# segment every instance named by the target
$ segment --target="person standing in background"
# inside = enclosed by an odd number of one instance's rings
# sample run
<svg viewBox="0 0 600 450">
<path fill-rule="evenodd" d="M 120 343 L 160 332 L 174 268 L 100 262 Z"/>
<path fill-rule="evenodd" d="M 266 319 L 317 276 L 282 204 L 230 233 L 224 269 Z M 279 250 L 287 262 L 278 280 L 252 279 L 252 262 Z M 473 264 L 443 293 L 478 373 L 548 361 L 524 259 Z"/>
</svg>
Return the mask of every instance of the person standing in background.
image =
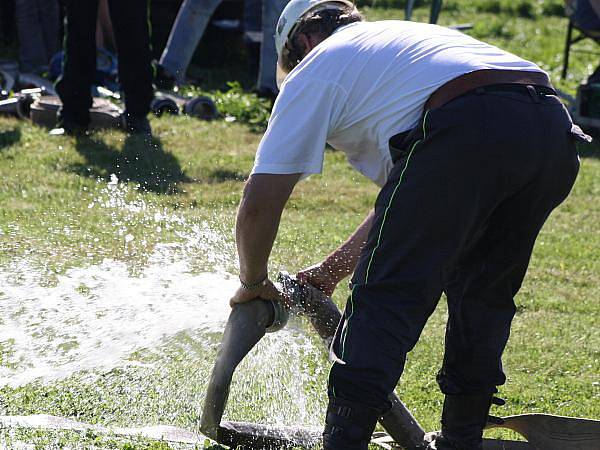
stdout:
<svg viewBox="0 0 600 450">
<path fill-rule="evenodd" d="M 216 8 L 221 4 L 222 0 L 184 0 L 172 29 L 166 46 L 161 56 L 157 69 L 156 86 L 160 89 L 171 89 L 175 85 L 184 83 L 187 70 L 196 48 L 202 37 Z M 278 92 L 275 77 L 277 56 L 275 49 L 274 37 L 277 20 L 289 0 L 262 0 L 262 40 L 257 89 L 260 95 L 273 96 Z M 260 1 L 253 0 L 251 5 L 246 5 L 246 17 L 251 13 L 250 8 L 260 8 Z"/>
<path fill-rule="evenodd" d="M 99 5 L 96 29 L 96 45 L 98 49 L 102 48 L 114 52 L 116 49 L 115 37 L 114 35 L 112 22 L 110 16 L 110 11 L 108 5 L 108 0 L 99 0 Z"/>
<path fill-rule="evenodd" d="M 16 0 L 16 21 L 18 33 L 20 52 L 20 71 L 29 73 L 42 74 L 48 70 L 50 60 L 59 48 L 59 6 L 57 0 Z"/>
<path fill-rule="evenodd" d="M 185 0 L 181 6 L 169 36 L 167 44 L 158 63 L 155 84 L 158 89 L 172 89 L 175 85 L 184 84 L 187 70 L 196 48 L 202 37 L 216 8 L 221 4 L 223 0 Z"/>
<path fill-rule="evenodd" d="M 125 110 L 123 124 L 128 133 L 151 137 L 151 128 L 147 117 L 153 96 L 152 81 L 153 77 L 148 10 L 148 0 L 108 0 L 110 15 L 114 31 L 119 62 L 119 79 L 125 98 Z M 55 86 L 63 104 L 59 119 L 59 127 L 51 131 L 53 135 L 82 133 L 86 131 L 90 123 L 89 109 L 92 105 L 91 87 L 94 81 L 96 69 L 96 27 L 99 5 L 98 0 L 66 0 L 65 55 L 63 73 Z"/>
</svg>

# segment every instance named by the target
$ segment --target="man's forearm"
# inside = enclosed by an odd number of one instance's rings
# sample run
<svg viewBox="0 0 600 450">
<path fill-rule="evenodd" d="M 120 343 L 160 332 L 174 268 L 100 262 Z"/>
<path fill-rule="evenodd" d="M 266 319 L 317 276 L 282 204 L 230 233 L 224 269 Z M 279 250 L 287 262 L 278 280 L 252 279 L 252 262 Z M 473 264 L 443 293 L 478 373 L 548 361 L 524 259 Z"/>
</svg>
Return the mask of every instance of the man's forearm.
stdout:
<svg viewBox="0 0 600 450">
<path fill-rule="evenodd" d="M 245 282 L 251 284 L 260 281 L 266 277 L 268 260 L 277 232 L 280 220 L 281 210 L 275 211 L 271 208 L 254 208 L 246 206 L 242 203 L 239 210 L 236 225 L 236 238 L 239 257 L 240 269 L 240 278 Z"/>
<path fill-rule="evenodd" d="M 339 281 L 353 273 L 358 263 L 361 252 L 365 245 L 371 228 L 374 215 L 374 211 L 371 211 L 364 221 L 358 227 L 350 237 L 337 249 L 333 252 L 325 259 L 324 264 L 334 277 Z"/>
<path fill-rule="evenodd" d="M 262 280 L 266 277 L 268 260 L 277 233 L 282 211 L 295 185 L 299 178 L 299 174 L 285 175 L 268 175 L 253 175 L 246 184 L 243 197 L 238 212 L 236 224 L 236 238 L 240 267 L 240 279 L 246 283 L 252 284 Z"/>
</svg>

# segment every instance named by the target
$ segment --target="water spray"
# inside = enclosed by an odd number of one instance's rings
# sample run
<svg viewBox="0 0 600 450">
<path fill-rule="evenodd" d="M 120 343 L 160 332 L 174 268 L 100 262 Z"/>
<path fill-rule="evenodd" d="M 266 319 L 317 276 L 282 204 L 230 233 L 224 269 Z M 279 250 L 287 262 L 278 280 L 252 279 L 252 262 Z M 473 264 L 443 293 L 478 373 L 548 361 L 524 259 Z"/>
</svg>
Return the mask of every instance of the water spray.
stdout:
<svg viewBox="0 0 600 450">
<path fill-rule="evenodd" d="M 242 360 L 267 332 L 274 332 L 283 328 L 288 321 L 288 311 L 278 301 L 255 300 L 247 303 L 240 304 L 233 308 L 226 326 L 216 362 L 211 375 L 204 405 L 200 428 L 204 434 L 220 443 L 231 446 L 248 445 L 254 448 L 286 448 L 292 441 L 296 445 L 304 445 L 304 440 L 297 441 L 293 439 L 293 429 L 277 430 L 263 426 L 238 422 L 221 422 L 228 398 L 230 385 L 235 370 Z"/>
<path fill-rule="evenodd" d="M 298 447 L 310 448 L 319 444 L 321 437 L 320 430 L 300 427 L 276 427 L 237 422 L 221 422 L 226 405 L 234 371 L 242 360 L 267 332 L 273 332 L 283 328 L 287 322 L 289 312 L 278 302 L 258 300 L 234 306 L 227 323 L 218 355 L 210 380 L 202 416 L 200 429 L 204 434 L 222 444 L 232 446 L 246 445 L 255 448 L 276 449 Z M 341 313 L 331 299 L 313 287 L 301 285 L 293 278 L 284 272 L 279 277 L 283 292 L 290 298 L 296 312 L 307 317 L 327 347 L 330 345 L 341 317 Z M 396 442 L 403 444 L 404 448 L 417 450 L 424 447 L 425 432 L 401 401 L 394 395 L 390 397 L 393 407 L 380 421 L 383 427 Z"/>
<path fill-rule="evenodd" d="M 234 372 L 238 365 L 267 332 L 274 332 L 283 328 L 287 322 L 289 311 L 278 301 L 255 300 L 235 307 L 231 312 L 210 381 L 203 411 L 200 428 L 203 433 L 217 442 L 235 448 L 239 446 L 252 449 L 313 448 L 319 446 L 321 439 L 320 429 L 297 427 L 269 426 L 244 422 L 234 422 L 222 421 Z M 526 438 L 528 442 L 491 439 L 484 440 L 484 450 L 597 450 L 600 446 L 600 421 L 538 414 L 527 414 L 504 418 L 502 422 L 489 426 L 509 428 L 516 431 Z M 309 285 L 302 285 L 287 273 L 281 273 L 278 280 L 282 290 L 293 306 L 291 312 L 308 317 L 313 327 L 328 349 L 342 315 L 332 300 L 319 290 Z M 434 437 L 436 433 L 426 433 L 397 395 L 393 394 L 389 397 L 393 408 L 378 421 L 386 432 L 374 435 L 373 443 L 387 449 L 423 450 Z"/>
</svg>

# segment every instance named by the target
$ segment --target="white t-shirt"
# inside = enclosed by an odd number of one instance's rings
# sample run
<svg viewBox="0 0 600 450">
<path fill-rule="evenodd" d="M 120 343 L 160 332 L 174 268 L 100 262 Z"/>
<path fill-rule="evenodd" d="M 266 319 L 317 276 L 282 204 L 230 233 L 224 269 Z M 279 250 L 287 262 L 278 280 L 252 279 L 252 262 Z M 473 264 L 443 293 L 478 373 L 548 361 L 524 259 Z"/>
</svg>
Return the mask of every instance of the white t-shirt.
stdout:
<svg viewBox="0 0 600 450">
<path fill-rule="evenodd" d="M 531 71 L 542 71 L 537 65 L 457 31 L 439 26 L 405 21 L 356 22 L 339 29 L 310 52 L 298 66 L 287 76 L 274 106 L 267 130 L 259 146 L 252 173 L 286 174 L 301 173 L 304 177 L 322 171 L 326 143 L 345 153 L 350 165 L 382 187 L 393 165 L 387 143 L 392 136 L 415 127 L 423 113 L 425 102 L 436 89 L 452 79 L 475 70 L 492 69 Z"/>
</svg>

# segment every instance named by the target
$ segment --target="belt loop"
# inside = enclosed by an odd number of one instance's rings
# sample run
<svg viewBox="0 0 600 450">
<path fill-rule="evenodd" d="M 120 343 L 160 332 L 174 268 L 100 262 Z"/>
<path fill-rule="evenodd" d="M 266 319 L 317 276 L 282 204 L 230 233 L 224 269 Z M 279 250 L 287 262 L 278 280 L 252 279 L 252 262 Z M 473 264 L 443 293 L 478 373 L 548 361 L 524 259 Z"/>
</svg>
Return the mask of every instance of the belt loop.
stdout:
<svg viewBox="0 0 600 450">
<path fill-rule="evenodd" d="M 528 91 L 534 103 L 540 103 L 540 97 L 537 91 L 534 86 L 530 85 L 526 85 Z"/>
</svg>

